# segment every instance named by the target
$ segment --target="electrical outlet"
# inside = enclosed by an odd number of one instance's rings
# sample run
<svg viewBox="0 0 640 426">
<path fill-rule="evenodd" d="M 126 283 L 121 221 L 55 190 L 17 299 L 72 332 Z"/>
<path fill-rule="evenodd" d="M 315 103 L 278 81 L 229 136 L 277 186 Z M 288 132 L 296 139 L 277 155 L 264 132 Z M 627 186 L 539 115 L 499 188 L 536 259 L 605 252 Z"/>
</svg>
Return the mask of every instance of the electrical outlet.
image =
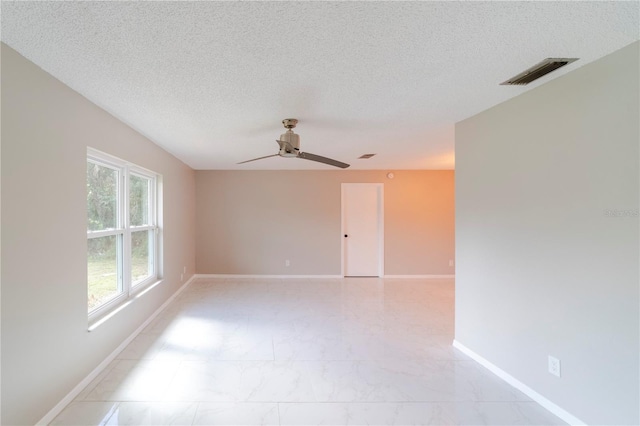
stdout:
<svg viewBox="0 0 640 426">
<path fill-rule="evenodd" d="M 558 377 L 561 377 L 561 367 L 560 360 L 552 356 L 548 356 L 548 369 L 549 373 Z"/>
<path fill-rule="evenodd" d="M 288 259 L 286 260 L 285 261 L 285 266 L 288 267 L 290 266 L 290 260 Z"/>
<path fill-rule="evenodd" d="M 454 266 L 454 261 L 453 260 L 449 260 L 449 266 Z"/>
</svg>

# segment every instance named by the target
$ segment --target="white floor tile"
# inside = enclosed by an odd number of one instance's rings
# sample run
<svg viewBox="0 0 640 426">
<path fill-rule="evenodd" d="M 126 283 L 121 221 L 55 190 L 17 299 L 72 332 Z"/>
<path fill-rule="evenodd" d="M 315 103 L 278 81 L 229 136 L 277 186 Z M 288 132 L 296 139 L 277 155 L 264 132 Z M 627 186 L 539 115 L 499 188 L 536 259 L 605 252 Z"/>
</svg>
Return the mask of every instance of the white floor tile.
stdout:
<svg viewBox="0 0 640 426">
<path fill-rule="evenodd" d="M 278 408 L 277 403 L 200 403 L 193 424 L 206 426 L 223 425 L 280 425 L 279 419 Z"/>
<path fill-rule="evenodd" d="M 241 381 L 241 370 L 237 363 L 230 361 L 188 361 L 180 365 L 172 381 L 165 397 L 170 401 L 200 401 L 233 402 L 240 401 L 242 396 L 240 391 Z"/>
<path fill-rule="evenodd" d="M 375 403 L 279 403 L 281 426 L 298 425 L 434 425 L 440 426 L 449 425 L 502 425 L 506 426 L 517 425 L 559 425 L 564 424 L 537 404 L 532 402 L 511 402 L 489 403 L 482 402 L 446 403 L 437 402 L 431 403 L 394 403 L 383 402 Z"/>
<path fill-rule="evenodd" d="M 133 360 L 119 360 L 111 370 L 94 388 L 84 399 L 88 401 L 158 401 L 163 400 L 171 382 L 179 366 L 179 361 Z"/>
<path fill-rule="evenodd" d="M 426 424 L 441 425 L 445 424 L 440 414 L 441 408 L 435 404 L 422 403 L 418 404 L 398 403 L 312 403 L 292 404 L 280 403 L 281 425 L 396 425 L 419 425 Z"/>
<path fill-rule="evenodd" d="M 454 316 L 454 280 L 378 279 L 244 279 L 197 279 L 164 311 L 55 419 L 53 424 L 196 424 L 200 425 L 279 424 L 285 425 L 334 424 L 408 425 L 413 424 L 562 425 L 560 420 L 452 347 Z"/>
<path fill-rule="evenodd" d="M 197 407 L 197 403 L 135 402 L 122 402 L 116 409 L 106 424 L 107 426 L 134 425 L 147 425 L 151 426 L 172 425 L 191 425 L 194 419 Z"/>
<path fill-rule="evenodd" d="M 81 426 L 90 425 L 105 425 L 110 417 L 118 408 L 120 402 L 96 402 L 74 401 L 65 408 L 50 424 L 53 425 Z"/>
</svg>

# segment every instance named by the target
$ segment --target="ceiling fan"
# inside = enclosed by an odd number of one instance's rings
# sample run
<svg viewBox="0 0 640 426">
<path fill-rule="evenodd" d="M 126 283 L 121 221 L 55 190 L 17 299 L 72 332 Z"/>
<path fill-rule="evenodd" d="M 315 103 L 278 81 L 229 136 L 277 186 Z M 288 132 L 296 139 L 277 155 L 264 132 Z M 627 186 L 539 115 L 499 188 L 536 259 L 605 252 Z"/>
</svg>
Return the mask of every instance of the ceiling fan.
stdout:
<svg viewBox="0 0 640 426">
<path fill-rule="evenodd" d="M 275 141 L 279 144 L 279 153 L 261 157 L 241 162 L 236 164 L 242 164 L 267 158 L 278 156 L 289 158 L 294 157 L 318 162 L 341 168 L 348 168 L 350 165 L 333 159 L 313 154 L 300 151 L 300 139 L 299 135 L 294 133 L 292 129 L 296 127 L 298 120 L 296 119 L 291 118 L 285 119 L 282 122 L 287 131 L 279 137 L 281 138 Z"/>
</svg>

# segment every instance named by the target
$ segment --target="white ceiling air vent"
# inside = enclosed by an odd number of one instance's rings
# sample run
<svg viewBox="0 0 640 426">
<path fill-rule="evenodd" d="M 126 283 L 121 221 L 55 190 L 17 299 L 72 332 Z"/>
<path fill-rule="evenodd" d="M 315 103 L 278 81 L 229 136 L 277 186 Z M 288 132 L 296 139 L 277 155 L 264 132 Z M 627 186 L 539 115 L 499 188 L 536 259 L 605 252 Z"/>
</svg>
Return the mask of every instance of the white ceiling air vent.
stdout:
<svg viewBox="0 0 640 426">
<path fill-rule="evenodd" d="M 357 158 L 360 159 L 369 159 L 377 154 L 364 154 Z"/>
<path fill-rule="evenodd" d="M 577 58 L 548 58 L 502 83 L 499 85 L 526 85 L 538 79 L 551 72 L 579 59 Z"/>
</svg>

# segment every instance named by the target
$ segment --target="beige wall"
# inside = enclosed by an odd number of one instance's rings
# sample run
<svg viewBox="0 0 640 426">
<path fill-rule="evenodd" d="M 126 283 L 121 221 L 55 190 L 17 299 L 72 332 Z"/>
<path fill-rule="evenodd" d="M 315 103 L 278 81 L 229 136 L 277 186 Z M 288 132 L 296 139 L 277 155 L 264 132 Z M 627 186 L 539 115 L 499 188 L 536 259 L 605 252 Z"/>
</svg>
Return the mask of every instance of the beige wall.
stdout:
<svg viewBox="0 0 640 426">
<path fill-rule="evenodd" d="M 2 286 L 1 315 L 2 425 L 35 424 L 116 348 L 131 333 L 181 286 L 180 274 L 186 265 L 188 277 L 194 273 L 195 175 L 191 169 L 3 44 L 1 55 L 2 100 L 1 214 Z M 86 187 L 86 153 L 87 145 L 158 172 L 164 177 L 164 215 L 163 228 L 164 250 L 164 278 L 160 284 L 93 331 L 87 332 Z"/>
<path fill-rule="evenodd" d="M 456 125 L 456 340 L 588 424 L 639 424 L 639 326 L 639 115 L 639 42 L 634 44 Z M 548 354 L 561 359 L 562 378 L 554 377 L 547 372 Z M 616 210 L 629 215 L 618 217 L 606 216 L 606 210 Z"/>
<path fill-rule="evenodd" d="M 341 271 L 341 183 L 372 182 L 384 183 L 385 253 L 385 275 L 454 274 L 448 262 L 454 255 L 454 171 L 395 171 L 395 179 L 386 179 L 387 171 L 337 171 L 196 171 L 196 220 L 197 226 L 196 249 L 196 272 L 204 274 L 340 275 Z M 292 261 L 290 267 L 285 266 L 285 259 Z M 281 161 L 300 161 L 294 159 Z"/>
</svg>

